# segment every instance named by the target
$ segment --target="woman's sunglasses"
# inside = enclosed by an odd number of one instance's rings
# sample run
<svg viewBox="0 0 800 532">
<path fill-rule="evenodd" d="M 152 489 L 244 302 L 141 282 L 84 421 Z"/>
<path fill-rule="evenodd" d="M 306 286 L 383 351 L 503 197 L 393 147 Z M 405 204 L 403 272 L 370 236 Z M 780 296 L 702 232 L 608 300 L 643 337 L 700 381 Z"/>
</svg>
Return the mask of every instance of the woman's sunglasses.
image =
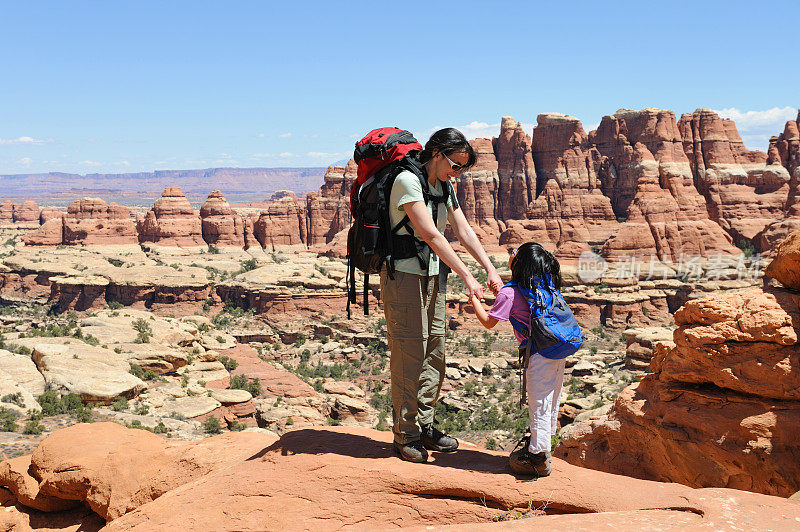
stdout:
<svg viewBox="0 0 800 532">
<path fill-rule="evenodd" d="M 441 152 L 439 153 L 446 159 L 450 166 L 452 171 L 459 171 L 464 170 L 465 166 L 461 164 L 453 162 L 445 153 Z"/>
</svg>

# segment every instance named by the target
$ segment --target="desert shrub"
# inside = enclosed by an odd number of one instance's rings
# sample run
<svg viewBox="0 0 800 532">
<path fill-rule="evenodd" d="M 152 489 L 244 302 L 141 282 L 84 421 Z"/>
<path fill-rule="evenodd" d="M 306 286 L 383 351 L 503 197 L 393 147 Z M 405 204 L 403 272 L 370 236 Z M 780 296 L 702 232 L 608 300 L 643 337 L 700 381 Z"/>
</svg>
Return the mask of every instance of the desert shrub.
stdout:
<svg viewBox="0 0 800 532">
<path fill-rule="evenodd" d="M 238 362 L 234 359 L 227 356 L 220 356 L 216 359 L 223 364 L 226 370 L 231 371 L 235 370 L 238 366 Z"/>
<path fill-rule="evenodd" d="M 7 403 L 14 404 L 20 407 L 24 407 L 25 406 L 23 397 L 21 392 L 16 392 L 14 393 L 5 395 L 0 399 L 3 403 Z"/>
<path fill-rule="evenodd" d="M 38 435 L 42 433 L 45 429 L 44 425 L 43 425 L 37 420 L 29 420 L 25 425 L 23 429 L 24 434 L 34 435 Z"/>
<path fill-rule="evenodd" d="M 120 397 L 114 401 L 111 405 L 112 410 L 117 411 L 121 411 L 129 409 L 129 404 L 126 398 Z"/>
<path fill-rule="evenodd" d="M 254 270 L 254 269 L 258 268 L 258 263 L 255 258 L 251 258 L 240 263 L 240 272 L 238 273 L 243 273 Z"/>
<path fill-rule="evenodd" d="M 14 432 L 18 430 L 18 427 L 16 423 L 16 420 L 18 416 L 15 412 L 5 407 L 0 407 L 0 432 Z"/>
<path fill-rule="evenodd" d="M 248 379 L 246 375 L 242 374 L 230 377 L 230 389 L 241 389 L 250 392 L 253 397 L 258 397 L 261 393 L 261 386 L 260 381 L 256 378 Z"/>
<path fill-rule="evenodd" d="M 218 418 L 211 416 L 202 424 L 203 431 L 208 434 L 222 434 L 222 427 Z"/>
<path fill-rule="evenodd" d="M 232 431 L 242 431 L 247 428 L 247 424 L 241 423 L 237 421 L 232 421 L 234 422 L 229 425 L 229 429 Z"/>
<path fill-rule="evenodd" d="M 135 343 L 149 343 L 153 335 L 151 326 L 147 321 L 140 317 L 135 319 L 132 323 L 132 327 L 136 330 L 138 334 Z"/>
</svg>

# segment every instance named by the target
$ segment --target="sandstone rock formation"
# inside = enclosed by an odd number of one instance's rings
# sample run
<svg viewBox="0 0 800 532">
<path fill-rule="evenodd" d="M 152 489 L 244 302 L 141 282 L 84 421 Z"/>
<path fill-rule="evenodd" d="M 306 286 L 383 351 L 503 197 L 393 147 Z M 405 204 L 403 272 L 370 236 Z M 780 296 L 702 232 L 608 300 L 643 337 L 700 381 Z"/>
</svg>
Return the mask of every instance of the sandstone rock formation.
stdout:
<svg viewBox="0 0 800 532">
<path fill-rule="evenodd" d="M 39 223 L 40 210 L 35 201 L 27 200 L 20 204 L 14 204 L 12 212 L 14 223 Z"/>
<path fill-rule="evenodd" d="M 653 374 L 623 391 L 608 416 L 576 424 L 563 437 L 556 454 L 574 464 L 653 480 L 677 482 L 696 487 L 720 486 L 787 497 L 800 489 L 800 446 L 796 437 L 800 432 L 800 358 L 800 295 L 780 289 L 754 289 L 689 301 L 676 315 L 675 348 L 655 355 L 651 362 Z"/>
<path fill-rule="evenodd" d="M 772 223 L 756 236 L 755 243 L 758 249 L 763 252 L 769 252 L 790 233 L 800 228 L 800 109 L 796 120 L 787 121 L 783 134 L 771 138 L 767 161 L 771 169 L 776 165 L 782 165 L 787 171 L 789 175 L 789 188 L 785 208 L 785 218 Z"/>
<path fill-rule="evenodd" d="M 44 207 L 41 209 L 39 223 L 43 224 L 52 219 L 64 217 L 64 212 L 54 207 Z"/>
<path fill-rule="evenodd" d="M 586 133 L 578 119 L 552 112 L 539 115 L 531 139 L 512 117 L 503 117 L 498 138 L 470 141 L 477 154 L 477 164 L 454 181 L 462 210 L 484 246 L 510 245 L 534 239 L 566 259 L 575 259 L 590 249 L 600 250 L 607 260 L 627 260 L 631 255 L 677 262 L 683 257 L 709 257 L 740 254 L 734 244 L 766 253 L 800 224 L 800 120 L 789 121 L 781 135 L 772 139 L 769 154 L 746 150 L 733 122 L 703 108 L 676 121 L 673 112 L 657 109 L 621 110 L 604 118 L 596 131 Z M 356 174 L 356 165 L 351 159 L 346 166 L 329 166 L 320 189 L 303 200 L 286 191 L 275 194 L 269 201 L 251 204 L 264 210 L 244 217 L 236 214 L 218 191 L 212 192 L 198 216 L 177 187 L 169 187 L 137 226 L 139 242 L 171 246 L 199 246 L 205 244 L 251 249 L 300 244 L 329 255 L 344 256 L 350 218 L 348 195 Z M 69 242 L 55 212 L 38 215 L 44 225 L 23 239 L 28 244 L 52 245 Z M 16 206 L 8 201 L 0 205 L 0 221 L 30 220 L 38 207 L 30 203 Z"/>
<path fill-rule="evenodd" d="M 11 478 L 0 469 L 0 481 L 17 495 L 24 483 L 33 484 L 49 498 L 48 503 L 75 504 L 84 501 L 104 519 L 113 520 L 177 487 L 209 473 L 246 460 L 274 441 L 265 435 L 231 433 L 193 443 L 181 442 L 168 443 L 160 437 L 145 431 L 128 429 L 113 423 L 80 424 L 54 433 L 42 442 L 31 457 L 22 457 L 30 462 L 30 467 Z"/>
<path fill-rule="evenodd" d="M 767 276 L 777 280 L 786 287 L 795 290 L 800 290 L 800 229 L 793 233 L 785 240 L 777 246 L 775 257 L 767 267 L 764 273 Z"/>
<path fill-rule="evenodd" d="M 220 247 L 233 247 L 242 248 L 246 245 L 244 236 L 245 230 L 243 218 L 235 213 L 219 190 L 213 190 L 201 207 L 200 212 L 203 240 L 209 245 Z"/>
<path fill-rule="evenodd" d="M 335 166 L 329 167 L 325 175 L 325 182 L 318 193 L 308 193 L 307 198 L 307 245 L 311 246 L 330 243 L 337 234 L 349 228 L 351 221 L 349 206 L 349 194 L 352 184 L 356 180 L 357 168 L 355 163 L 351 158 L 345 167 Z"/>
<path fill-rule="evenodd" d="M 609 198 L 603 195 L 597 175 L 600 159 L 600 153 L 590 145 L 588 137 L 577 118 L 554 113 L 539 114 L 533 133 L 532 157 L 535 164 L 538 196 L 528 207 L 526 220 L 508 220 L 507 229 L 500 237 L 500 244 L 518 244 L 527 240 L 534 240 L 551 249 L 563 247 L 568 256 L 577 256 L 584 248 L 577 248 L 571 244 L 599 245 L 609 238 L 617 225 Z"/>
<path fill-rule="evenodd" d="M 261 247 L 271 251 L 275 250 L 276 246 L 299 245 L 306 243 L 308 239 L 307 228 L 307 212 L 304 206 L 293 193 L 274 195 L 268 207 L 253 221 L 253 235 Z"/>
<path fill-rule="evenodd" d="M 150 243 L 166 246 L 193 247 L 205 245 L 202 234 L 202 225 L 199 213 L 195 211 L 182 192 L 179 187 L 167 187 L 145 216 L 137 225 L 140 243 Z"/>
<path fill-rule="evenodd" d="M 498 188 L 496 200 L 497 218 L 501 220 L 518 219 L 525 218 L 528 206 L 536 197 L 537 178 L 532 155 L 531 137 L 522 130 L 522 125 L 511 117 L 506 116 L 501 119 L 501 127 L 499 136 L 491 141 L 497 163 L 498 181 Z"/>
<path fill-rule="evenodd" d="M 26 338 L 15 341 L 20 345 L 25 346 L 33 351 L 32 358 L 48 387 L 60 393 L 77 393 L 84 402 L 108 404 L 120 396 L 130 398 L 134 397 L 146 387 L 145 383 L 130 373 L 130 365 L 125 354 L 118 354 L 111 350 L 89 345 L 71 338 Z"/>
<path fill-rule="evenodd" d="M 38 228 L 22 236 L 22 240 L 26 245 L 41 246 L 57 246 L 62 244 L 64 240 L 64 225 L 63 218 L 59 217 L 49 219 Z"/>
<path fill-rule="evenodd" d="M 334 427 L 291 431 L 278 440 L 263 434 L 231 433 L 198 442 L 167 442 L 154 435 L 109 424 L 84 424 L 61 430 L 48 437 L 30 457 L 31 468 L 14 463 L 15 475 L 3 474 L 0 479 L 14 494 L 23 493 L 23 482 L 52 498 L 52 502 L 83 502 L 109 521 L 108 530 L 232 530 L 374 529 L 387 527 L 455 527 L 459 530 L 480 530 L 494 521 L 523 516 L 533 517 L 541 530 L 594 528 L 613 525 L 624 530 L 670 526 L 685 528 L 718 527 L 721 522 L 745 523 L 757 529 L 782 529 L 800 516 L 800 509 L 793 501 L 724 489 L 696 490 L 675 484 L 661 484 L 582 469 L 555 459 L 552 477 L 524 484 L 506 471 L 507 457 L 502 453 L 467 448 L 453 454 L 438 454 L 430 464 L 413 464 L 397 460 L 391 448 L 391 433 L 358 428 Z M 529 529 L 531 521 L 516 521 Z"/>
<path fill-rule="evenodd" d="M 78 244 L 83 245 L 103 245 L 138 244 L 138 238 L 135 222 L 128 208 L 113 203 L 109 204 L 98 198 L 86 198 L 73 202 L 69 205 L 67 213 L 63 218 L 63 244 L 70 245 Z"/>
<path fill-rule="evenodd" d="M 706 109 L 697 109 L 694 113 L 682 115 L 679 126 L 683 139 L 684 150 L 691 164 L 698 190 L 705 196 L 710 216 L 737 241 L 752 239 L 768 225 L 777 219 L 783 219 L 789 188 L 789 173 L 780 165 L 767 165 L 767 155 L 758 151 L 747 151 L 732 120 L 722 119 L 713 111 Z"/>
<path fill-rule="evenodd" d="M 498 164 L 494 154 L 494 149 L 490 140 L 486 139 L 476 139 L 469 142 L 476 153 L 476 164 L 456 178 L 453 183 L 457 193 L 457 197 L 461 208 L 467 220 L 473 228 L 483 244 L 496 244 L 500 233 L 505 229 L 505 225 L 498 220 L 497 210 L 498 200 L 497 194 L 498 184 Z M 455 236 L 451 234 L 450 238 L 454 240 Z M 506 176 L 508 181 L 511 176 Z"/>
<path fill-rule="evenodd" d="M 0 205 L 0 223 L 13 223 L 13 211 L 14 209 L 12 201 L 6 198 Z"/>
<path fill-rule="evenodd" d="M 709 219 L 705 200 L 694 187 L 692 171 L 683 149 L 681 137 L 673 112 L 655 109 L 637 111 L 623 110 L 603 118 L 599 127 L 591 136 L 599 151 L 604 157 L 600 174 L 604 191 L 613 201 L 615 214 L 624 222 L 617 233 L 604 246 L 602 254 L 608 258 L 623 258 L 630 255 L 656 256 L 661 260 L 677 262 L 683 257 L 739 253 L 729 237 L 718 224 Z"/>
</svg>

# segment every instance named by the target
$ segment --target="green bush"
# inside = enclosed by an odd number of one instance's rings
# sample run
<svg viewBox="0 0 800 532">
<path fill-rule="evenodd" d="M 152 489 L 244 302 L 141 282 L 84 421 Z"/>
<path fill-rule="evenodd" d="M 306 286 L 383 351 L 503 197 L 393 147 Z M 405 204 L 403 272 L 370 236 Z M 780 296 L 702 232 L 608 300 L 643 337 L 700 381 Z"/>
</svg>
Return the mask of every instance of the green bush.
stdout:
<svg viewBox="0 0 800 532">
<path fill-rule="evenodd" d="M 204 423 L 203 421 L 202 427 L 205 433 L 212 434 L 222 434 L 222 428 L 219 419 L 211 415 Z"/>
<path fill-rule="evenodd" d="M 0 401 L 6 403 L 14 404 L 20 407 L 24 407 L 25 406 L 23 397 L 21 392 L 14 392 L 16 393 L 4 395 Z"/>
<path fill-rule="evenodd" d="M 23 429 L 24 434 L 34 435 L 38 435 L 42 433 L 45 429 L 44 425 L 43 425 L 37 420 L 29 420 L 25 425 Z"/>
<path fill-rule="evenodd" d="M 140 317 L 134 320 L 131 325 L 138 333 L 135 343 L 149 343 L 153 335 L 151 326 L 147 321 Z"/>
<path fill-rule="evenodd" d="M 254 270 L 254 269 L 258 268 L 258 263 L 255 258 L 251 258 L 240 263 L 241 267 L 239 273 L 243 273 Z"/>
<path fill-rule="evenodd" d="M 119 412 L 120 411 L 126 410 L 129 408 L 129 404 L 126 398 L 122 397 L 118 397 L 111 405 L 112 410 Z"/>
<path fill-rule="evenodd" d="M 135 364 L 130 364 L 130 368 L 129 373 L 136 377 L 140 379 L 143 379 L 144 375 L 144 370 L 139 365 Z"/>
<path fill-rule="evenodd" d="M 261 393 L 261 386 L 260 382 L 257 378 L 249 379 L 245 375 L 241 374 L 240 375 L 232 376 L 230 380 L 230 389 L 241 389 L 250 392 L 253 397 L 258 397 Z"/>
<path fill-rule="evenodd" d="M 230 358 L 227 356 L 220 356 L 216 359 L 223 364 L 226 370 L 231 371 L 235 370 L 238 366 L 238 362 L 234 359 Z"/>
<path fill-rule="evenodd" d="M 247 425 L 243 423 L 237 422 L 239 421 L 234 421 L 234 422 L 230 424 L 229 429 L 232 431 L 242 431 L 247 428 Z"/>
<path fill-rule="evenodd" d="M 0 432 L 14 432 L 18 430 L 18 427 L 16 423 L 16 420 L 18 416 L 15 412 L 5 407 L 0 407 Z"/>
</svg>

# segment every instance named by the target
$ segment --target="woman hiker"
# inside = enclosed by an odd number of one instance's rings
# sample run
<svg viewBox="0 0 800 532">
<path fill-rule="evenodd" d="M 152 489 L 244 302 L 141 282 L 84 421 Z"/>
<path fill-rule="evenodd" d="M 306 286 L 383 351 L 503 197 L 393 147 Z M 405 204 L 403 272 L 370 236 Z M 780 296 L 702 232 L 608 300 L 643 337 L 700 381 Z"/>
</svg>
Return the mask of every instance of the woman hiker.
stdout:
<svg viewBox="0 0 800 532">
<path fill-rule="evenodd" d="M 444 237 L 445 225 L 449 222 L 458 240 L 486 271 L 489 288 L 496 294 L 502 285 L 501 279 L 458 205 L 450 180 L 476 163 L 476 155 L 463 134 L 456 129 L 446 128 L 433 134 L 418 157 L 432 197 L 448 195 L 446 201 L 425 201 L 422 182 L 418 176 L 407 170 L 398 174 L 391 191 L 389 202 L 389 217 L 392 227 L 402 222 L 407 214 L 415 237 L 425 242 L 422 252 L 424 259 L 415 257 L 395 261 L 394 280 L 388 275 L 385 267 L 381 272 L 381 290 L 388 332 L 393 413 L 394 449 L 403 460 L 422 463 L 428 460 L 428 451 L 453 452 L 459 447 L 457 440 L 434 427 L 434 406 L 439 396 L 445 372 L 445 293 L 444 276 L 439 277 L 441 260 L 463 279 L 470 296 L 483 297 L 483 289 Z M 397 234 L 409 234 L 404 226 Z"/>
</svg>

